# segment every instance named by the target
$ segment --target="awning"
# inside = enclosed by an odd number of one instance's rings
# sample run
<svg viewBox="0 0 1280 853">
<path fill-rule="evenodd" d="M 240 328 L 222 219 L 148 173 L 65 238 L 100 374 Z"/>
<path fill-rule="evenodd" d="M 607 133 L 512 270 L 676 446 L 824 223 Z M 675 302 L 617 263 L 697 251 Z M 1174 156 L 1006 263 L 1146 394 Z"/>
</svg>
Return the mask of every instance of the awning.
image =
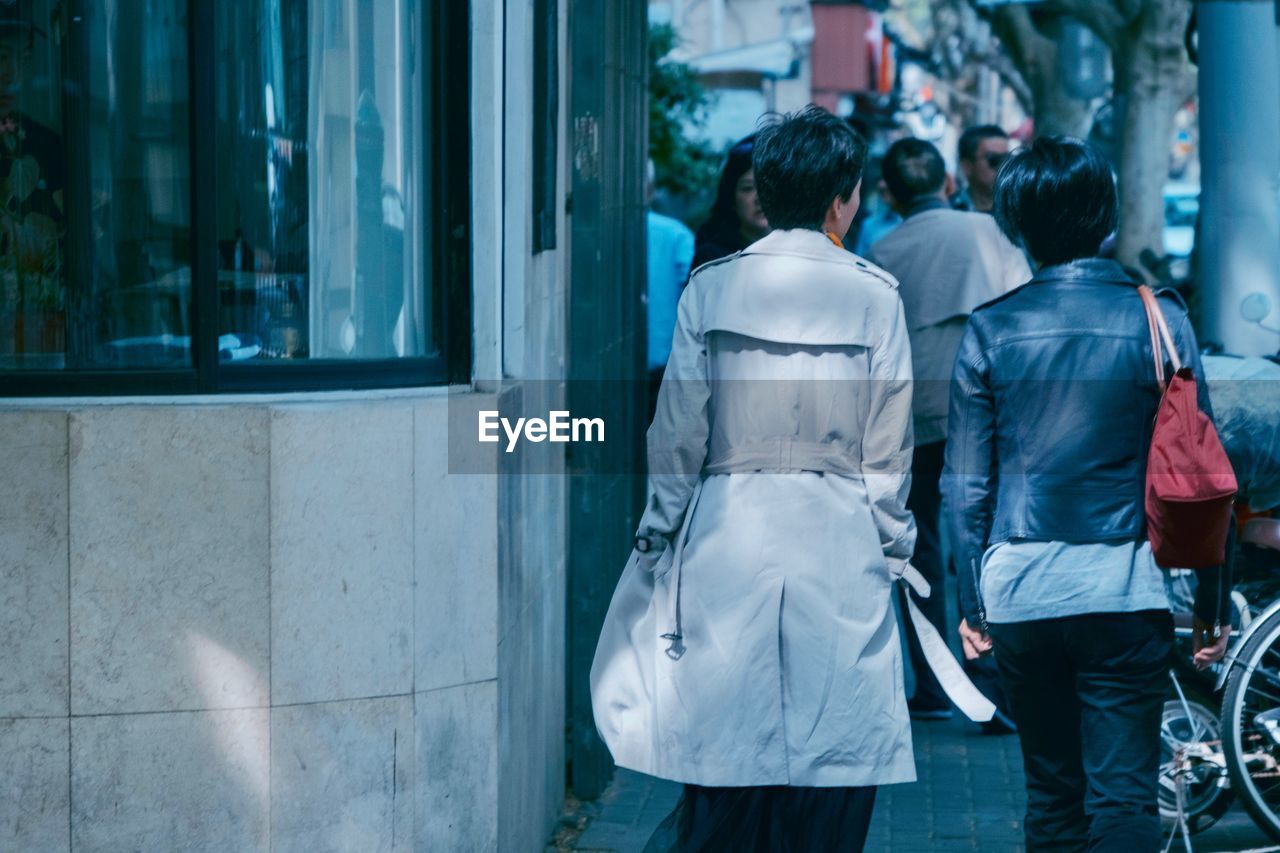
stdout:
<svg viewBox="0 0 1280 853">
<path fill-rule="evenodd" d="M 792 74 L 794 64 L 801 56 L 800 47 L 813 42 L 814 32 L 810 26 L 795 31 L 785 37 L 755 44 L 709 53 L 694 57 L 671 57 L 687 64 L 701 74 L 742 72 L 755 73 L 770 77 L 787 77 Z"/>
</svg>

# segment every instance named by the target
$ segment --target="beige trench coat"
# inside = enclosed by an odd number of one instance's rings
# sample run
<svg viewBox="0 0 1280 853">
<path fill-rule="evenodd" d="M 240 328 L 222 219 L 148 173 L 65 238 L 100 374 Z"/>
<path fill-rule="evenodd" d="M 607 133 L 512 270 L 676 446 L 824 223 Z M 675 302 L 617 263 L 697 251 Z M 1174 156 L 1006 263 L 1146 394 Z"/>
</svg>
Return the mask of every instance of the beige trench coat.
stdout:
<svg viewBox="0 0 1280 853">
<path fill-rule="evenodd" d="M 912 552 L 916 528 L 905 507 L 911 459 L 911 362 L 901 302 L 893 278 L 810 230 L 775 232 L 737 255 L 697 270 L 680 302 L 673 349 L 648 441 L 652 495 L 639 528 L 653 550 L 632 552 L 612 600 L 593 663 L 591 682 L 596 724 L 619 765 L 664 778 L 703 785 L 860 786 L 912 781 L 915 777 L 897 626 L 890 601 L 891 585 Z"/>
</svg>

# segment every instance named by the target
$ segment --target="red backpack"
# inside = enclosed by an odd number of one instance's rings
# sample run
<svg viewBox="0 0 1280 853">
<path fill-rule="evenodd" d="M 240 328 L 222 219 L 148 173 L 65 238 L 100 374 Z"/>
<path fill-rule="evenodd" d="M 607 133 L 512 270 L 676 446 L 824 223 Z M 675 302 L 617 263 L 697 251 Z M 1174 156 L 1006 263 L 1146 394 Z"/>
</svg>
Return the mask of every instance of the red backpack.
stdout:
<svg viewBox="0 0 1280 853">
<path fill-rule="evenodd" d="M 1147 314 L 1157 378 L 1163 392 L 1155 420 L 1148 458 L 1145 489 L 1147 533 L 1156 562 L 1165 568 L 1209 569 L 1223 563 L 1233 500 L 1238 487 L 1235 475 L 1212 421 L 1198 407 L 1196 378 L 1190 368 L 1182 365 L 1163 314 L 1151 289 L 1144 285 L 1138 288 Z M 1161 341 L 1174 372 L 1166 386 Z"/>
</svg>

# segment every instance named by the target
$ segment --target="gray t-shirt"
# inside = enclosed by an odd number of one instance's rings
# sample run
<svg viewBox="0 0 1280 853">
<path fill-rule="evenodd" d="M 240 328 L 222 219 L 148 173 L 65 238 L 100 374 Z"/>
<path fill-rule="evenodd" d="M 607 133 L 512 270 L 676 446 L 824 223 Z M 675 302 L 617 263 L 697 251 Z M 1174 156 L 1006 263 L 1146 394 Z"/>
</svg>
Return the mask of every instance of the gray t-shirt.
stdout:
<svg viewBox="0 0 1280 853">
<path fill-rule="evenodd" d="M 873 244 L 868 257 L 898 279 L 911 344 L 914 381 L 913 407 L 916 446 L 946 440 L 950 384 L 956 355 L 968 316 L 978 306 L 1026 283 L 1033 276 L 1024 255 L 1002 234 L 994 219 L 986 214 L 953 210 L 940 203 L 936 208 L 910 213 L 903 223 Z"/>
<path fill-rule="evenodd" d="M 1155 563 L 1148 542 L 1071 543 L 1056 541 L 1015 540 L 993 544 L 984 555 L 981 577 L 981 589 L 988 622 L 997 624 L 1057 618 L 1087 614 L 1171 609 L 1162 570 Z"/>
</svg>

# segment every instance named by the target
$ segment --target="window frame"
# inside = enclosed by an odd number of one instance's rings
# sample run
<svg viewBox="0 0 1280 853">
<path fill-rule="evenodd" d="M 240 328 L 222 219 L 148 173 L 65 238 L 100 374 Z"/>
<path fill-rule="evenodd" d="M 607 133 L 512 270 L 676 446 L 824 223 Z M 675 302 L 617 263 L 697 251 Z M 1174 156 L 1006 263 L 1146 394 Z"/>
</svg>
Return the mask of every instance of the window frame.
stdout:
<svg viewBox="0 0 1280 853">
<path fill-rule="evenodd" d="M 557 248 L 557 194 L 559 107 L 559 0 L 534 0 L 533 85 L 532 193 L 531 244 L 534 255 Z"/>
<path fill-rule="evenodd" d="M 427 248 L 423 281 L 438 327 L 439 354 L 432 356 L 360 360 L 328 359 L 226 364 L 217 361 L 218 327 L 216 193 L 220 185 L 215 168 L 201 168 L 202 164 L 214 164 L 216 60 L 213 32 L 215 0 L 188 0 L 189 163 L 191 170 L 191 293 L 192 366 L 172 369 L 0 370 L 0 397 L 173 395 L 341 390 L 411 387 L 470 382 L 472 351 L 471 319 L 470 110 L 469 3 L 418 1 L 415 7 L 424 53 L 423 81 L 422 196 L 425 212 L 422 237 Z M 71 24 L 63 65 L 81 74 L 87 71 L 83 30 Z M 68 0 L 66 18 L 74 22 L 90 0 Z M 74 331 L 69 322 L 67 333 L 69 365 Z"/>
</svg>

